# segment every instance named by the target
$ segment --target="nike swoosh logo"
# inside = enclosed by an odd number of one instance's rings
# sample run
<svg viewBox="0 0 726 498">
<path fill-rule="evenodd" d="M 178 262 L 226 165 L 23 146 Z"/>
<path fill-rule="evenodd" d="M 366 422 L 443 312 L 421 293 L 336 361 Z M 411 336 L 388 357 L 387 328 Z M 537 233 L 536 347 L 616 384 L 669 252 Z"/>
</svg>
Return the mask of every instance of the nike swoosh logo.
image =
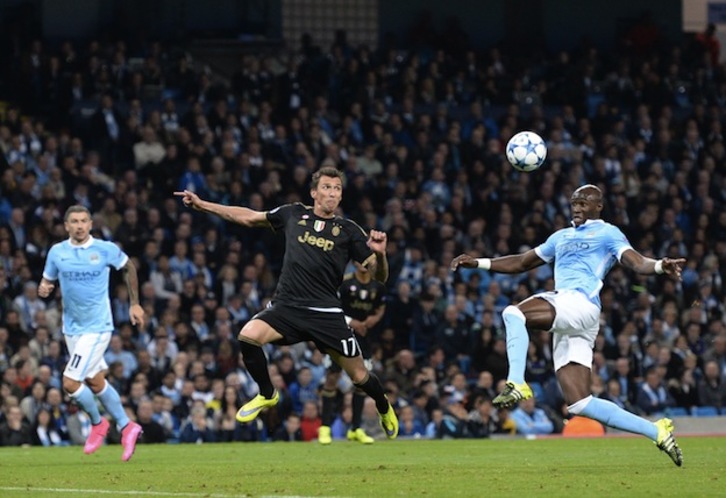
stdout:
<svg viewBox="0 0 726 498">
<path fill-rule="evenodd" d="M 263 407 L 257 407 L 246 411 L 240 410 L 238 413 L 239 416 L 246 416 L 259 411 L 262 410 Z"/>
</svg>

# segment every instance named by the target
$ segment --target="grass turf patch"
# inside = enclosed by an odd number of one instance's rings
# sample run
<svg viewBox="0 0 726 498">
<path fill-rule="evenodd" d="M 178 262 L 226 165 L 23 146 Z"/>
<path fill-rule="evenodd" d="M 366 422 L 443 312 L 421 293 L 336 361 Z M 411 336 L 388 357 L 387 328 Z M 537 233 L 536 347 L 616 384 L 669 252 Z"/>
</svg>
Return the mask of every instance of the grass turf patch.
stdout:
<svg viewBox="0 0 726 498">
<path fill-rule="evenodd" d="M 85 456 L 80 447 L 54 448 L 0 448 L 0 497 L 117 496 L 217 497 L 224 498 L 243 496 L 447 496 L 535 496 L 539 497 L 586 496 L 723 496 L 726 485 L 726 439 L 718 437 L 683 437 L 678 440 L 684 452 L 684 467 L 678 468 L 651 442 L 643 438 L 629 438 L 516 440 L 382 441 L 369 446 L 337 441 L 325 448 L 315 443 L 237 443 L 190 445 L 140 445 L 131 461 L 121 463 L 121 446 L 104 446 L 95 455 Z"/>
</svg>

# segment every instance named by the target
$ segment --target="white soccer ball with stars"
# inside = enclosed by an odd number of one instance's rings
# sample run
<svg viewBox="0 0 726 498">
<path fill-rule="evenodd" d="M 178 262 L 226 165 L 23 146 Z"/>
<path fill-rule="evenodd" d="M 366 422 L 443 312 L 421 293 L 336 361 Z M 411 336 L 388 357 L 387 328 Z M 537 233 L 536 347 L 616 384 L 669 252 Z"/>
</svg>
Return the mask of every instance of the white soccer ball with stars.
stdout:
<svg viewBox="0 0 726 498">
<path fill-rule="evenodd" d="M 515 169 L 525 172 L 530 172 L 539 168 L 543 163 L 547 154 L 547 149 L 544 141 L 537 133 L 530 131 L 523 131 L 514 135 L 509 141 L 506 146 L 506 156 L 508 160 Z"/>
</svg>

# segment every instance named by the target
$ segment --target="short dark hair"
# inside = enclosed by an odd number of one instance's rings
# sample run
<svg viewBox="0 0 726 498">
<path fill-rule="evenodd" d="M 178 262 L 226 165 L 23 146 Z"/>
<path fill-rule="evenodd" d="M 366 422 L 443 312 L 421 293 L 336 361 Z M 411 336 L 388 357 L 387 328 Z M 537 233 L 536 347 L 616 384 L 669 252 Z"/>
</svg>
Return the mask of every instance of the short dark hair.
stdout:
<svg viewBox="0 0 726 498">
<path fill-rule="evenodd" d="M 74 213 L 86 213 L 91 219 L 91 214 L 89 209 L 82 205 L 71 205 L 66 211 L 64 215 L 64 222 L 68 220 L 69 216 Z"/>
<path fill-rule="evenodd" d="M 325 176 L 332 178 L 340 178 L 343 182 L 343 173 L 334 167 L 326 166 L 321 168 L 313 174 L 311 184 L 311 189 L 316 190 L 318 186 L 321 177 Z"/>
</svg>

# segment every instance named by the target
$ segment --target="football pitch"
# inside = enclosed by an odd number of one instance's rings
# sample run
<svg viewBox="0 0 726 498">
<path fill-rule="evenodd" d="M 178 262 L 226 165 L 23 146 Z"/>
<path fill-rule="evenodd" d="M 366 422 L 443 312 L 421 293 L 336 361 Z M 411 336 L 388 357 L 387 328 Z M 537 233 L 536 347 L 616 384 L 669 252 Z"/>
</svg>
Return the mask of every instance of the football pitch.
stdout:
<svg viewBox="0 0 726 498">
<path fill-rule="evenodd" d="M 121 463 L 121 446 L 104 446 L 94 455 L 86 456 L 80 447 L 52 448 L 0 448 L 0 497 L 177 497 L 200 498 L 325 496 L 330 497 L 374 496 L 487 497 L 601 497 L 605 496 L 666 497 L 726 496 L 726 437 L 680 437 L 679 441 L 684 453 L 684 467 L 678 468 L 648 440 L 638 437 L 610 437 L 597 439 L 513 439 L 428 441 L 379 441 L 369 446 L 337 441 L 325 448 L 315 443 L 238 443 L 187 445 L 139 445 L 131 462 Z"/>
</svg>

